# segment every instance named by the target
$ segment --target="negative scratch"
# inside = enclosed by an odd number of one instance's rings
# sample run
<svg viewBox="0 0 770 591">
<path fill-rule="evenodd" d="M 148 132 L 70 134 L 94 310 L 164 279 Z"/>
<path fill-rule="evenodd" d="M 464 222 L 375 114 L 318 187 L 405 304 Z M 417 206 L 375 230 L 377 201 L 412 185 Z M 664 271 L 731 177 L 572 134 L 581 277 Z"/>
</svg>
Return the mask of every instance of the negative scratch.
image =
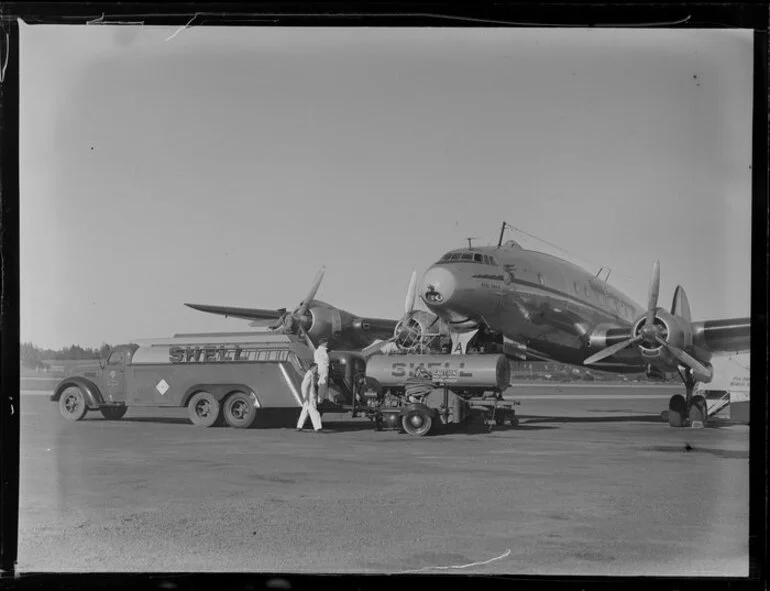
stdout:
<svg viewBox="0 0 770 591">
<path fill-rule="evenodd" d="M 165 39 L 165 41 L 169 41 L 175 37 L 178 33 L 187 28 L 191 25 L 194 20 L 201 14 L 196 12 L 188 22 L 184 25 L 176 30 L 172 35 Z"/>
<path fill-rule="evenodd" d="M 3 53 L 4 53 L 2 66 L 0 66 L 0 83 L 4 82 L 5 74 L 8 63 L 10 50 L 10 41 L 9 34 L 7 31 L 5 34 L 5 42 L 3 45 Z"/>
<path fill-rule="evenodd" d="M 509 549 L 501 555 L 485 561 L 477 562 L 461 565 L 437 566 L 430 566 L 412 570 L 400 571 L 394 574 L 399 574 L 416 573 L 434 569 L 443 570 L 460 569 L 464 569 L 473 567 L 486 565 L 504 558 L 511 554 L 511 549 Z"/>
</svg>

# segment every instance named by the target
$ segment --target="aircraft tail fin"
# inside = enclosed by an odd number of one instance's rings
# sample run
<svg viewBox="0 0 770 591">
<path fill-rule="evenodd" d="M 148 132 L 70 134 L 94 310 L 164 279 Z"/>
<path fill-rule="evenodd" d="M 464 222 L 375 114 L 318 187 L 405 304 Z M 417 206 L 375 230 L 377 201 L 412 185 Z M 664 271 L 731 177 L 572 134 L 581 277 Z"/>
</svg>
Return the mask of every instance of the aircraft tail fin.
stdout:
<svg viewBox="0 0 770 591">
<path fill-rule="evenodd" d="M 671 314 L 683 320 L 689 324 L 692 322 L 689 301 L 685 292 L 682 286 L 678 285 L 675 290 L 672 303 Z"/>
</svg>

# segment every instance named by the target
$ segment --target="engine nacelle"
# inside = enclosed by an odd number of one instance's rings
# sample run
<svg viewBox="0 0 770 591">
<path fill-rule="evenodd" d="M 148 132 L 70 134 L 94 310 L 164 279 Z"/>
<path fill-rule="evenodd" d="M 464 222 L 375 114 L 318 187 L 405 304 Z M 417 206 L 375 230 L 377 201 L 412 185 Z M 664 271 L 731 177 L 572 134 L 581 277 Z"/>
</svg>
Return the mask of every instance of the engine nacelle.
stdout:
<svg viewBox="0 0 770 591">
<path fill-rule="evenodd" d="M 310 308 L 310 322 L 303 322 L 304 327 L 308 334 L 316 344 L 321 338 L 332 339 L 335 334 L 340 333 L 343 327 L 342 317 L 340 311 L 334 308 L 316 307 Z"/>
</svg>

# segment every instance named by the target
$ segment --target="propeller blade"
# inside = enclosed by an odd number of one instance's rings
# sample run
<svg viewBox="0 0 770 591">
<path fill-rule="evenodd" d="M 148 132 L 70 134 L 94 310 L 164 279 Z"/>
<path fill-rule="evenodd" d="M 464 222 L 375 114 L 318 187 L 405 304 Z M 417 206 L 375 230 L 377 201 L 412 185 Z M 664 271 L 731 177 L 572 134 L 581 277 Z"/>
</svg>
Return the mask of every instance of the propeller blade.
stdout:
<svg viewBox="0 0 770 591">
<path fill-rule="evenodd" d="M 299 331 L 300 333 L 303 337 L 308 345 L 309 348 L 314 352 L 315 352 L 316 348 L 312 340 L 305 329 L 301 324 L 299 327 Z"/>
<path fill-rule="evenodd" d="M 413 270 L 411 275 L 410 280 L 407 291 L 405 302 L 405 314 L 408 315 L 412 313 L 415 307 L 417 294 L 417 274 L 416 270 Z"/>
<path fill-rule="evenodd" d="M 628 347 L 641 341 L 643 337 L 638 336 L 633 338 L 616 344 L 606 348 L 591 356 L 584 361 L 584 365 L 590 365 L 609 357 Z"/>
<path fill-rule="evenodd" d="M 659 294 L 660 282 L 660 265 L 659 260 L 656 260 L 653 267 L 653 271 L 649 291 L 647 313 L 645 324 L 647 326 L 652 326 L 654 322 Z"/>
<path fill-rule="evenodd" d="M 322 266 L 315 278 L 312 285 L 310 290 L 306 296 L 302 301 L 296 313 L 304 314 L 308 304 L 314 299 L 317 292 L 320 286 L 325 270 L 325 266 Z"/>
<path fill-rule="evenodd" d="M 668 343 L 663 339 L 659 337 L 656 337 L 657 342 L 662 345 L 681 362 L 697 373 L 705 377 L 713 375 L 711 371 L 701 363 L 683 350 L 675 346 Z"/>
<path fill-rule="evenodd" d="M 394 337 L 389 338 L 389 339 L 376 342 L 368 346 L 361 351 L 361 354 L 367 359 L 395 341 L 397 339 Z"/>
</svg>

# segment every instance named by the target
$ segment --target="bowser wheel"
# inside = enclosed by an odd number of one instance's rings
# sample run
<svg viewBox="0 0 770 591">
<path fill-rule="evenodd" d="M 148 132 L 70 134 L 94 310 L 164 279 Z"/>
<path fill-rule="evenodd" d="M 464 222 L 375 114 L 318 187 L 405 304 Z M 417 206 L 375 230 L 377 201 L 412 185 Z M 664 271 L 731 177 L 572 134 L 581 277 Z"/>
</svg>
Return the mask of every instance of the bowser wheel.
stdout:
<svg viewBox="0 0 770 591">
<path fill-rule="evenodd" d="M 233 392 L 225 401 L 223 407 L 224 420 L 230 427 L 237 428 L 250 428 L 256 419 L 257 411 L 254 398 L 242 392 Z"/>
<path fill-rule="evenodd" d="M 432 418 L 429 413 L 421 409 L 415 409 L 409 411 L 402 416 L 402 427 L 405 432 L 411 436 L 425 436 L 431 429 L 433 422 Z"/>
<path fill-rule="evenodd" d="M 667 416 L 668 422 L 671 427 L 682 427 L 684 424 L 684 418 L 687 412 L 685 398 L 681 394 L 677 394 L 672 396 L 669 403 L 669 408 Z"/>
<path fill-rule="evenodd" d="M 111 407 L 103 407 L 99 409 L 105 420 L 119 420 L 125 415 L 127 411 L 127 407 L 123 406 L 115 406 Z"/>
<path fill-rule="evenodd" d="M 83 419 L 87 411 L 87 407 L 85 397 L 83 391 L 77 386 L 70 386 L 63 391 L 59 398 L 59 409 L 62 416 L 69 420 L 77 421 Z"/>
<path fill-rule="evenodd" d="M 188 404 L 188 414 L 191 421 L 194 425 L 201 427 L 212 427 L 217 423 L 221 413 L 221 406 L 217 400 L 208 392 L 202 391 L 193 395 Z"/>
</svg>

